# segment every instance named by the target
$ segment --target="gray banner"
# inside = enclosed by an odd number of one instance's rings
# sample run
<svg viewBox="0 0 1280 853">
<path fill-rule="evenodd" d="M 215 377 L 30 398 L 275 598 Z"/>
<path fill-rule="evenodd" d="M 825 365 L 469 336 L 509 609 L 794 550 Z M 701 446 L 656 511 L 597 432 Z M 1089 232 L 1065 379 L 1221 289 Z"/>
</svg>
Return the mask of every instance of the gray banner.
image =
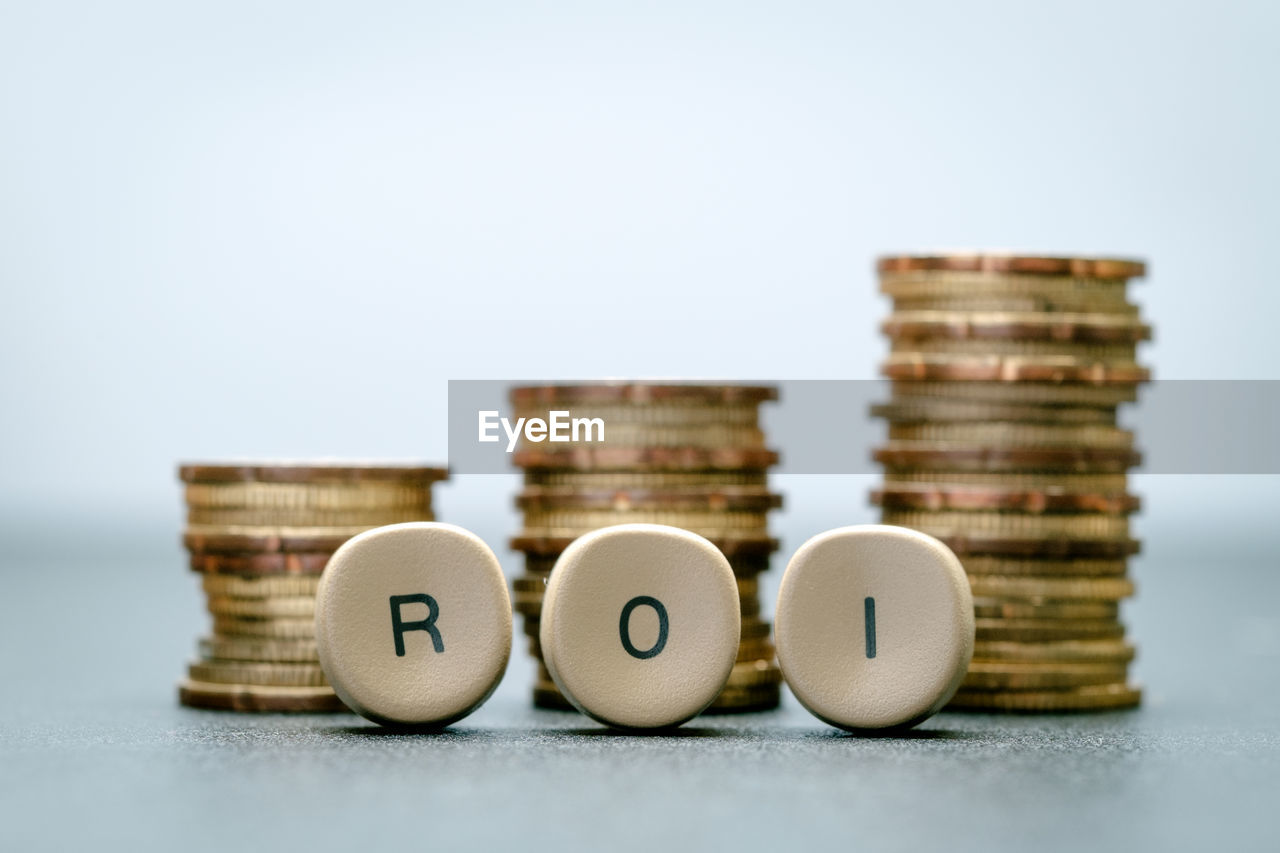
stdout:
<svg viewBox="0 0 1280 853">
<path fill-rule="evenodd" d="M 1134 432 L 1133 447 L 1142 453 L 1142 473 L 1203 474 L 1280 474 L 1280 380 L 1160 380 L 1141 387 L 1136 402 L 1119 404 L 1119 426 Z M 778 400 L 760 404 L 760 424 L 764 434 L 764 446 L 780 453 L 779 474 L 873 474 L 881 471 L 871 454 L 887 440 L 887 422 L 872 415 L 872 408 L 894 400 L 891 382 L 879 380 L 725 380 L 693 384 L 768 385 L 778 389 Z M 572 448 L 617 448 L 622 438 L 611 444 L 608 417 L 603 417 L 603 441 L 598 440 L 597 424 L 585 422 L 597 411 L 547 406 L 546 422 L 552 409 L 565 412 L 552 424 L 520 423 L 509 394 L 513 387 L 552 384 L 601 384 L 601 380 L 542 382 L 535 380 L 450 380 L 448 393 L 449 465 L 455 474 L 503 474 L 515 471 L 514 452 L 531 449 L 557 451 Z M 669 383 L 673 380 L 633 380 L 637 382 Z"/>
</svg>

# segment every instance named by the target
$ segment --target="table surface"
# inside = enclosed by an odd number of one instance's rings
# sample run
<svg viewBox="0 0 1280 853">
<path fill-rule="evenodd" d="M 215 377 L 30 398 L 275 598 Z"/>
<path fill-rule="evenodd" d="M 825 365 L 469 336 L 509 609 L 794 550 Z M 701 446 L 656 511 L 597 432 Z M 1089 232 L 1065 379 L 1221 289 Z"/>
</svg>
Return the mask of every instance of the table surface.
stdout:
<svg viewBox="0 0 1280 853">
<path fill-rule="evenodd" d="M 198 590 L 168 538 L 90 555 L 8 542 L 1 564 L 9 592 L 0 599 L 0 671 L 6 688 L 0 723 L 0 850 L 67 849 L 71 844 L 196 850 L 283 845 L 316 849 L 512 845 L 525 849 L 767 849 L 852 843 L 884 849 L 982 848 L 987 849 L 1280 849 L 1275 808 L 1280 802 L 1280 622 L 1276 617 L 1280 583 L 1273 552 L 1244 548 L 1237 554 L 1170 540 L 1134 565 L 1143 594 L 1125 615 L 1141 653 L 1138 674 L 1148 692 L 1139 712 L 1028 717 L 943 713 L 903 736 L 849 737 L 808 716 L 790 697 L 777 713 L 699 719 L 670 735 L 615 734 L 575 714 L 532 710 L 525 699 L 533 670 L 518 653 L 496 695 L 479 711 L 441 734 L 391 734 L 353 715 L 246 715 L 190 710 L 176 705 L 174 686 L 205 622 Z"/>
</svg>

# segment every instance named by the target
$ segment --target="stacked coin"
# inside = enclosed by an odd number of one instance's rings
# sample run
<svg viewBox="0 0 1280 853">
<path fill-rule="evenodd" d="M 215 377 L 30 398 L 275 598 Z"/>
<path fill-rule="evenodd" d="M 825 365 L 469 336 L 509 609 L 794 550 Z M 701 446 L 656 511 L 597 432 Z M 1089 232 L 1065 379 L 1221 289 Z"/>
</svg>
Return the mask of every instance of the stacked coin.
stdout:
<svg viewBox="0 0 1280 853">
<path fill-rule="evenodd" d="M 1139 549 L 1128 520 L 1140 503 L 1128 490 L 1127 471 L 1139 461 L 1131 433 L 1117 426 L 1117 406 L 1133 400 L 1150 373 L 1136 363 L 1136 347 L 1152 333 L 1125 292 L 1129 279 L 1145 275 L 1144 263 L 1124 260 L 966 254 L 882 258 L 878 265 L 882 291 L 892 297 L 895 311 L 882 327 L 893 348 L 881 371 L 892 380 L 892 400 L 872 410 L 888 422 L 888 442 L 875 452 L 885 471 L 883 487 L 872 494 L 885 523 L 910 527 L 938 537 L 959 555 L 969 575 L 976 609 L 976 647 L 969 675 L 949 707 L 1009 711 L 1057 711 L 1131 707 L 1140 702 L 1140 690 L 1128 683 L 1128 666 L 1134 655 L 1119 617 L 1119 602 L 1133 593 L 1125 561 Z"/>
<path fill-rule="evenodd" d="M 543 665 L 538 639 L 545 583 L 560 553 L 578 536 L 607 525 L 638 522 L 665 524 L 690 530 L 709 539 L 726 555 L 737 577 L 742 611 L 742 631 L 738 660 L 726 687 L 707 712 L 746 712 L 778 707 L 781 679 L 770 640 L 770 624 L 762 617 L 758 581 L 778 543 L 768 535 L 767 512 L 781 506 L 781 496 L 768 490 L 767 471 L 779 458 L 766 445 L 759 421 L 759 404 L 778 398 L 776 388 L 759 386 L 630 383 L 518 387 L 510 395 L 518 417 L 549 419 L 552 411 L 567 412 L 566 418 L 601 421 L 605 435 L 582 424 L 576 434 L 567 428 L 568 441 L 534 443 L 523 437 L 514 459 L 524 473 L 524 487 L 516 501 L 523 514 L 523 528 L 510 544 L 525 555 L 525 573 L 514 581 L 514 609 L 523 616 L 530 654 L 539 661 L 539 676 L 532 695 L 536 706 L 570 708 Z"/>
<path fill-rule="evenodd" d="M 183 538 L 192 569 L 200 575 L 213 623 L 211 633 L 199 641 L 199 659 L 191 663 L 178 692 L 182 705 L 245 711 L 327 711 L 344 709 L 321 672 L 314 635 L 314 599 L 320 575 L 331 555 L 343 542 L 366 529 L 401 522 L 432 520 L 431 485 L 447 477 L 446 469 L 404 464 L 351 464 L 324 462 L 268 462 L 235 464 L 184 464 L 178 470 L 185 489 L 187 524 Z"/>
</svg>

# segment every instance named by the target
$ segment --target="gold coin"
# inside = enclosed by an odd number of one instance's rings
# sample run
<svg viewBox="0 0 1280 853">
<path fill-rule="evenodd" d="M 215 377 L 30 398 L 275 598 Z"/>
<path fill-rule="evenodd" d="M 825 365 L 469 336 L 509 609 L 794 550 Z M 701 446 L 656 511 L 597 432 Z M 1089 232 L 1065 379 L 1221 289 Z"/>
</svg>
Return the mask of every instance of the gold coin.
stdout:
<svg viewBox="0 0 1280 853">
<path fill-rule="evenodd" d="M 319 663 L 315 640 L 278 640 L 213 636 L 199 640 L 199 649 L 202 659 L 230 660 L 267 663 L 290 662 L 300 662 Z"/>
<path fill-rule="evenodd" d="M 962 282 L 982 277 L 997 277 L 1001 278 L 1050 276 L 1110 283 L 1146 275 L 1146 262 L 1137 259 L 1042 255 L 1005 252 L 954 251 L 945 253 L 925 254 L 888 255 L 877 258 L 875 270 L 882 276 L 915 274 L 944 279 L 958 277 Z"/>
<path fill-rule="evenodd" d="M 1127 571 L 1127 561 L 1123 559 L 1080 559 L 1064 560 L 1042 559 L 1023 559 L 972 554 L 961 557 L 965 570 L 971 577 L 979 575 L 988 575 L 1053 579 L 1074 578 L 1123 578 Z"/>
<path fill-rule="evenodd" d="M 591 490 L 626 489 L 650 489 L 669 490 L 738 487 L 767 487 L 768 473 L 762 469 L 681 472 L 611 471 L 578 471 L 531 469 L 524 472 L 524 485 L 536 487 Z"/>
<path fill-rule="evenodd" d="M 1113 601 L 1070 601 L 1040 600 L 1030 601 L 993 598 L 974 598 L 975 616 L 979 618 L 1016 620 L 1023 619 L 1050 620 L 1107 620 L 1114 621 L 1119 618 L 1119 604 Z"/>
<path fill-rule="evenodd" d="M 761 385 L 693 383 L 603 382 L 579 384 L 559 384 L 520 386 L 510 389 L 510 399 L 517 408 L 534 405 L 561 406 L 568 404 L 625 404 L 629 405 L 698 404 L 709 406 L 728 406 L 759 403 L 778 399 L 778 391 L 775 386 Z"/>
<path fill-rule="evenodd" d="M 986 662 L 1085 663 L 1127 663 L 1135 658 L 1135 648 L 1122 640 L 1106 639 L 1040 642 L 975 641 L 973 660 Z"/>
<path fill-rule="evenodd" d="M 182 705 L 195 708 L 252 712 L 292 712 L 305 713 L 334 712 L 347 710 L 330 687 L 291 687 L 236 684 L 224 684 L 185 680 L 179 686 L 179 700 Z"/>
<path fill-rule="evenodd" d="M 896 300 L 916 302 L 957 297 L 977 297 L 1029 296 L 1059 304 L 1098 306 L 1092 313 L 1107 313 L 1103 306 L 1122 304 L 1128 299 L 1125 279 L 1103 279 L 1091 277 L 1029 275 L 983 272 L 933 271 L 898 272 L 880 275 L 880 291 Z"/>
<path fill-rule="evenodd" d="M 1006 489 L 981 486 L 938 485 L 911 483 L 886 486 L 871 493 L 871 503 L 889 508 L 937 511 L 948 510 L 967 511 L 990 510 L 1006 512 L 1044 513 L 1049 512 L 1093 512 L 1121 515 L 1136 511 L 1140 505 L 1139 498 L 1123 493 L 1084 493 L 1050 489 L 1037 491 Z"/>
<path fill-rule="evenodd" d="M 1035 312 L 1017 311 L 922 311 L 896 311 L 881 326 L 882 333 L 893 339 L 939 339 L 1001 341 L 1005 340 L 1109 343 L 1122 342 L 1130 343 L 1150 339 L 1151 327 L 1128 316 L 1119 316 L 1109 313 L 1073 313 L 1058 311 Z"/>
<path fill-rule="evenodd" d="M 310 509 L 294 510 L 190 507 L 187 514 L 187 521 L 190 528 L 205 529 L 213 527 L 317 527 L 332 528 L 373 527 L 406 522 L 435 520 L 428 502 L 415 507 L 397 507 L 366 510 L 352 510 L 330 511 Z"/>
<path fill-rule="evenodd" d="M 1108 364 L 1127 364 L 1136 362 L 1137 343 L 1103 343 L 1037 340 L 974 340 L 942 338 L 938 339 L 898 339 L 891 342 L 890 352 L 905 357 L 911 354 L 923 355 L 988 357 L 992 356 L 1037 358 L 1042 357 L 1063 357 L 1082 362 L 1094 362 Z"/>
<path fill-rule="evenodd" d="M 204 591 L 210 596 L 240 598 L 262 598 L 308 596 L 314 596 L 320 579 L 315 576 L 295 575 L 291 576 L 285 575 L 247 578 L 233 575 L 204 575 L 201 580 Z"/>
<path fill-rule="evenodd" d="M 962 689 L 957 692 L 947 707 L 953 710 L 974 710 L 1042 712 L 1104 710 L 1138 707 L 1141 700 L 1141 690 L 1121 682 L 1116 684 L 1095 685 L 1059 690 L 1027 691 L 983 691 Z"/>
<path fill-rule="evenodd" d="M 891 352 L 881 366 L 881 375 L 894 380 L 1035 383 L 1071 383 L 1132 385 L 1149 381 L 1151 373 L 1148 369 L 1129 361 L 1100 362 L 1063 356 L 948 355 L 916 352 Z"/>
<path fill-rule="evenodd" d="M 975 293 L 970 295 L 952 295 L 894 299 L 894 312 L 936 311 L 941 312 L 1017 312 L 1073 314 L 1084 313 L 1104 313 L 1138 322 L 1141 313 L 1138 306 L 1125 298 L 1101 300 L 1086 296 L 1081 297 L 1048 296 L 1029 293 Z"/>
<path fill-rule="evenodd" d="M 332 526 L 294 526 L 206 525 L 194 525 L 188 524 L 184 532 L 184 538 L 194 550 L 222 551 L 221 548 L 203 547 L 208 541 L 219 542 L 239 539 L 251 541 L 258 540 L 269 542 L 298 540 L 306 544 L 326 545 L 336 542 L 335 548 L 344 541 L 376 525 Z M 318 547 L 306 547 L 295 550 L 326 550 Z M 278 548 L 273 550 L 294 550 L 296 549 Z"/>
<path fill-rule="evenodd" d="M 734 554 L 735 542 L 729 541 L 715 542 L 722 552 L 727 551 L 726 557 L 738 580 L 740 596 L 755 595 L 756 586 L 757 576 L 770 568 L 769 554 L 741 556 Z M 547 578 L 552 570 L 559 556 L 558 552 L 545 554 L 525 552 L 525 576 Z M 520 551 L 527 545 L 531 547 L 542 547 L 527 540 L 524 545 L 513 543 L 512 547 Z M 762 544 L 770 549 L 774 548 L 775 540 L 765 540 Z"/>
<path fill-rule="evenodd" d="M 895 423 L 1008 422 L 1078 425 L 1092 424 L 1114 426 L 1116 421 L 1116 409 L 1107 407 L 1056 406 L 1031 404 L 989 403 L 959 400 L 932 400 L 928 398 L 899 398 L 888 404 L 876 405 L 871 408 L 872 415 Z"/>
<path fill-rule="evenodd" d="M 621 470 L 647 472 L 710 472 L 724 470 L 765 469 L 777 464 L 779 456 L 775 451 L 762 448 L 689 446 L 655 447 L 627 447 L 581 445 L 562 449 L 519 449 L 512 455 L 515 466 L 525 469 L 571 470 L 589 472 L 616 471 Z"/>
<path fill-rule="evenodd" d="M 738 713 L 772 710 L 779 706 L 781 695 L 779 684 L 769 684 L 752 687 L 726 687 L 703 713 L 708 715 Z"/>
<path fill-rule="evenodd" d="M 527 596 L 515 595 L 512 601 L 514 612 L 533 618 L 540 618 L 542 603 L 542 596 Z"/>
<path fill-rule="evenodd" d="M 888 437 L 890 441 L 904 441 L 994 445 L 1027 447 L 1110 448 L 1131 449 L 1133 445 L 1133 432 L 1112 426 L 1091 424 L 1069 425 L 1051 425 L 993 421 L 983 422 L 894 423 L 889 426 Z"/>
<path fill-rule="evenodd" d="M 1127 664 L 1021 664 L 1013 663 L 973 662 L 962 684 L 962 688 L 977 690 L 1026 690 L 1057 689 L 1122 682 L 1127 678 Z"/>
<path fill-rule="evenodd" d="M 1134 592 L 1134 584 L 1126 578 L 1081 578 L 1009 577 L 990 575 L 970 575 L 969 580 L 972 593 L 975 597 L 996 597 L 1006 599 L 1038 600 L 1043 599 L 1066 600 L 1097 600 L 1114 601 L 1130 597 Z"/>
<path fill-rule="evenodd" d="M 781 671 L 777 664 L 766 660 L 753 660 L 735 664 L 726 683 L 726 687 L 741 688 L 780 684 L 782 680 Z"/>
<path fill-rule="evenodd" d="M 987 641 L 1031 642 L 1042 641 L 1048 642 L 1093 639 L 1119 639 L 1124 637 L 1124 626 L 1113 620 L 1004 619 L 976 618 L 975 623 L 975 636 L 978 640 Z"/>
<path fill-rule="evenodd" d="M 908 484 L 929 484 L 941 487 L 984 486 L 996 488 L 1035 491 L 1058 490 L 1064 492 L 1098 493 L 1105 494 L 1124 493 L 1128 486 L 1127 474 L 1075 474 L 1067 472 L 1018 472 L 903 470 L 890 470 L 885 473 L 885 488 Z"/>
<path fill-rule="evenodd" d="M 208 596 L 207 607 L 213 615 L 246 618 L 313 618 L 315 610 L 315 596 L 306 596 L 277 597 L 269 598 L 235 598 L 216 596 Z"/>
<path fill-rule="evenodd" d="M 976 536 L 935 532 L 933 535 L 945 544 L 963 560 L 977 554 L 1003 557 L 1063 560 L 1074 559 L 1091 559 L 1114 560 L 1125 558 L 1140 551 L 1140 543 L 1131 539 L 1087 539 L 1067 537 L 1018 537 Z"/>
<path fill-rule="evenodd" d="M 1119 474 L 1141 462 L 1141 455 L 1134 450 L 1119 448 L 1060 447 L 1025 447 L 993 445 L 984 443 L 955 443 L 895 441 L 874 449 L 874 458 L 887 468 L 925 470 L 935 472 L 1060 472 L 1064 473 Z"/>
<path fill-rule="evenodd" d="M 625 512 L 649 510 L 663 510 L 673 512 L 765 512 L 782 506 L 782 495 L 755 487 L 720 487 L 694 491 L 687 489 L 675 491 L 647 490 L 615 490 L 551 489 L 544 487 L 527 487 L 517 496 L 516 505 L 527 514 L 532 511 L 571 510 L 599 510 Z"/>
<path fill-rule="evenodd" d="M 754 563 L 767 568 L 769 555 L 779 547 L 778 540 L 757 534 L 736 534 L 707 537 L 726 557 L 737 573 L 740 566 L 744 567 Z M 515 536 L 510 541 L 510 548 L 526 553 L 526 562 L 530 556 L 558 557 L 578 535 L 554 536 L 535 534 Z M 525 571 L 529 571 L 527 562 Z"/>
<path fill-rule="evenodd" d="M 598 438 L 599 430 L 583 431 L 581 441 L 556 442 L 559 448 L 568 449 L 601 445 L 611 448 L 668 448 L 683 447 L 725 449 L 764 449 L 764 434 L 758 427 L 732 424 L 708 424 L 684 427 L 651 425 L 635 425 L 611 423 L 607 425 L 604 439 Z M 522 436 L 517 446 L 518 450 L 529 451 L 543 447 L 544 442 L 531 442 Z"/>
<path fill-rule="evenodd" d="M 527 510 L 524 514 L 524 531 L 519 535 L 526 537 L 558 538 L 563 537 L 573 538 L 600 528 L 625 523 L 652 523 L 683 528 L 712 539 L 750 533 L 767 536 L 768 512 L 734 512 L 679 510 L 637 508 L 630 510 Z"/>
<path fill-rule="evenodd" d="M 542 709 L 551 710 L 574 711 L 578 710 L 551 684 L 540 682 L 534 686 L 532 693 L 532 701 L 534 706 Z"/>
<path fill-rule="evenodd" d="M 755 661 L 773 661 L 775 654 L 775 648 L 766 638 L 741 642 L 736 660 L 739 663 Z"/>
<path fill-rule="evenodd" d="M 222 637 L 297 640 L 301 639 L 314 640 L 314 618 L 281 618 L 263 619 L 245 618 L 213 614 L 212 625 L 214 633 Z"/>
<path fill-rule="evenodd" d="M 695 402 L 687 404 L 675 403 L 639 404 L 575 403 L 564 417 L 571 420 L 567 429 L 572 439 L 573 420 L 598 419 L 603 421 L 610 432 L 615 426 L 692 428 L 708 426 L 738 426 L 754 428 L 759 424 L 759 404 L 709 404 Z M 538 418 L 549 422 L 551 410 L 566 411 L 564 404 L 554 405 L 524 405 L 515 407 L 515 417 Z M 580 424 L 580 436 L 584 435 L 587 428 L 597 429 L 594 425 Z"/>
<path fill-rule="evenodd" d="M 912 528 L 937 536 L 951 536 L 956 535 L 1043 538 L 1060 537 L 1099 539 L 1123 541 L 1129 538 L 1129 521 L 1127 516 L 1095 513 L 1045 514 L 973 511 L 969 512 L 900 510 L 885 508 L 882 513 L 882 523 Z"/>
<path fill-rule="evenodd" d="M 1029 404 L 1075 406 L 1112 407 L 1137 400 L 1137 387 L 1129 384 L 1101 385 L 1079 383 L 1067 384 L 1056 382 L 974 382 L 933 381 L 914 379 L 893 380 L 892 386 L 894 398 L 918 400 L 922 398 L 1025 405 Z"/>
<path fill-rule="evenodd" d="M 190 507 L 233 509 L 256 509 L 286 511 L 307 511 L 335 512 L 394 508 L 414 508 L 424 505 L 431 506 L 431 484 L 414 484 L 390 482 L 338 483 L 283 483 L 231 482 L 227 483 L 192 483 L 184 486 L 185 503 Z"/>
<path fill-rule="evenodd" d="M 198 661 L 189 664 L 188 670 L 191 680 L 213 683 L 281 686 L 323 686 L 328 685 L 319 663 L 258 663 L 223 661 Z"/>
<path fill-rule="evenodd" d="M 528 575 L 524 575 L 513 579 L 513 590 L 515 594 L 529 595 L 536 594 L 540 595 L 545 591 L 547 580 L 546 576 L 540 575 L 532 576 Z"/>
<path fill-rule="evenodd" d="M 448 472 L 446 468 L 425 466 L 414 463 L 360 461 L 356 462 L 321 460 L 316 461 L 276 460 L 208 463 L 198 462 L 180 464 L 178 472 L 180 480 L 185 483 L 223 483 L 246 482 L 281 483 L 356 483 L 371 482 L 430 483 L 447 479 Z"/>
</svg>

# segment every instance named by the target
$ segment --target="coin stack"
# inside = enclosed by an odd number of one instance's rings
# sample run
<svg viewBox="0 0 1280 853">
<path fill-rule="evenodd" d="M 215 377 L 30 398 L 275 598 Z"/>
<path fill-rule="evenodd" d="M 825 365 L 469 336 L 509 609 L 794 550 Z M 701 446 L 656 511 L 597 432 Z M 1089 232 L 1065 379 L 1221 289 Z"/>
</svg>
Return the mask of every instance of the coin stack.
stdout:
<svg viewBox="0 0 1280 853">
<path fill-rule="evenodd" d="M 1132 433 L 1117 426 L 1117 406 L 1134 400 L 1149 371 L 1136 363 L 1136 346 L 1152 334 L 1125 292 L 1128 280 L 1146 273 L 1142 261 L 979 254 L 884 257 L 878 263 L 882 291 L 893 299 L 894 311 L 882 329 L 893 345 L 881 372 L 893 381 L 891 401 L 872 410 L 888 422 L 888 441 L 875 454 L 884 469 L 884 486 L 872 494 L 885 523 L 913 528 L 940 538 L 958 554 L 969 576 L 975 604 L 976 647 L 968 675 L 949 708 L 1041 712 L 1131 707 L 1140 703 L 1140 690 L 1128 683 L 1128 666 L 1135 653 L 1119 617 L 1119 602 L 1133 593 L 1126 560 L 1139 549 L 1128 520 L 1140 503 L 1128 490 L 1127 471 L 1139 462 Z"/>
<path fill-rule="evenodd" d="M 179 701 L 187 706 L 245 711 L 332 711 L 344 708 L 325 679 L 318 660 L 314 632 L 314 599 L 320 575 L 333 552 L 349 538 L 365 530 L 387 524 L 432 520 L 431 485 L 447 477 L 447 469 L 403 464 L 349 464 L 333 462 L 268 462 L 235 464 L 183 464 L 178 474 L 185 487 L 187 523 L 183 538 L 192 569 L 200 575 L 213 625 L 211 633 L 199 641 L 199 654 L 179 688 Z"/>
<path fill-rule="evenodd" d="M 564 443 L 522 441 L 514 460 L 524 473 L 524 486 L 516 501 L 523 514 L 523 528 L 510 545 L 525 555 L 525 573 L 514 581 L 514 609 L 523 616 L 530 654 L 540 663 L 533 695 L 535 706 L 570 709 L 543 664 L 538 640 L 545 583 L 560 553 L 578 536 L 608 525 L 638 522 L 665 524 L 686 529 L 708 538 L 726 555 L 737 577 L 743 620 L 738 658 L 727 685 L 707 713 L 769 710 L 779 704 L 781 676 L 770 640 L 770 624 L 762 618 L 758 582 L 778 544 L 768 533 L 767 512 L 781 506 L 781 496 L 768 490 L 767 470 L 779 461 L 776 453 L 766 448 L 759 422 L 759 404 L 778 398 L 776 388 L 761 386 L 632 383 L 517 387 L 510 396 L 518 417 L 548 419 L 552 411 L 566 411 L 574 418 L 602 420 L 605 441 L 584 429 Z"/>
</svg>

